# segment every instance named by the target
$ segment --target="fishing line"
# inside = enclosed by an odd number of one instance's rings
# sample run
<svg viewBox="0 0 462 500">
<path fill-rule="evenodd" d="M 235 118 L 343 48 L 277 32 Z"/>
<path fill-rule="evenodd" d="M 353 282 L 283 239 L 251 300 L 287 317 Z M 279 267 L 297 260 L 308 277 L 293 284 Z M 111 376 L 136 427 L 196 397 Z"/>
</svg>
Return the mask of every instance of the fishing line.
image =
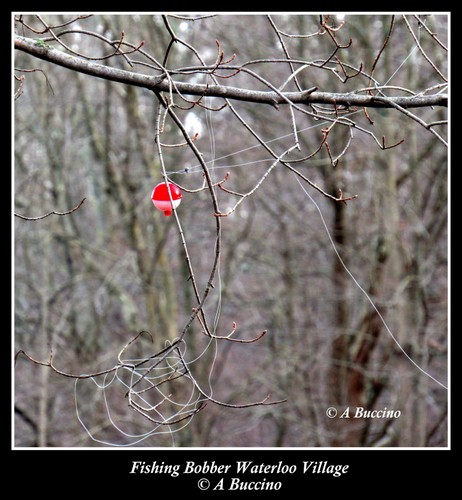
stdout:
<svg viewBox="0 0 462 500">
<path fill-rule="evenodd" d="M 339 252 L 336 247 L 321 210 L 319 206 L 303 185 L 295 173 L 293 175 L 304 192 L 311 201 L 317 210 L 330 242 L 338 259 L 342 266 L 358 288 L 366 297 L 381 321 L 389 335 L 400 350 L 413 365 L 424 374 L 446 390 L 449 388 L 439 381 L 421 367 L 411 358 L 400 344 L 390 329 L 382 315 L 375 304 L 372 300 L 367 292 L 360 284 L 348 268 L 341 257 Z"/>
<path fill-rule="evenodd" d="M 204 161 L 210 170 L 229 168 L 233 168 L 261 162 L 270 162 L 274 161 L 274 158 L 256 160 L 234 165 L 225 165 L 215 166 L 215 162 L 217 162 L 240 154 L 257 148 L 261 147 L 261 144 L 257 144 L 216 158 L 213 155 L 212 160 Z M 187 174 L 202 171 L 201 165 L 194 165 L 194 166 L 175 171 L 167 171 L 167 175 L 180 174 Z M 314 129 L 331 123 L 331 122 L 327 120 L 299 130 L 298 133 L 299 133 Z M 293 132 L 288 134 L 287 134 L 265 141 L 265 144 L 269 144 L 289 137 L 293 137 Z M 359 109 L 345 115 L 347 118 L 353 115 L 361 112 Z"/>
<path fill-rule="evenodd" d="M 103 383 L 100 383 L 94 378 L 89 379 L 102 391 L 102 396 L 106 414 L 109 422 L 113 428 L 117 430 L 120 434 L 133 440 L 127 443 L 117 443 L 97 438 L 84 422 L 79 410 L 77 389 L 77 385 L 80 379 L 75 379 L 74 390 L 74 399 L 77 418 L 80 423 L 88 435 L 92 440 L 101 444 L 117 447 L 127 447 L 135 445 L 154 435 L 165 434 L 170 434 L 173 446 L 175 443 L 174 438 L 174 434 L 180 431 L 188 425 L 191 419 L 186 419 L 182 425 L 173 429 L 168 424 L 169 421 L 176 420 L 183 415 L 190 414 L 190 407 L 200 401 L 200 394 L 194 399 L 195 390 L 193 385 L 189 398 L 187 402 L 176 402 L 158 390 L 159 394 L 172 404 L 182 407 L 178 411 L 167 417 L 163 415 L 156 405 L 151 405 L 141 394 L 143 390 L 133 394 L 138 398 L 146 405 L 146 411 L 150 411 L 154 410 L 162 420 L 164 424 L 155 423 L 154 427 L 143 433 L 137 434 L 128 433 L 121 428 L 114 419 L 110 403 L 108 399 L 107 390 L 112 384 L 117 382 L 120 384 L 119 390 L 125 389 L 129 391 L 133 388 L 135 377 L 142 378 L 146 381 L 151 382 L 152 388 L 156 388 L 151 380 L 155 380 L 164 376 L 163 374 L 153 377 L 143 377 L 139 371 L 131 369 L 127 366 L 119 368 L 130 371 L 130 383 L 125 382 L 119 375 L 117 370 L 114 374 L 105 374 L 103 378 Z M 147 368 L 140 371 L 150 370 Z"/>
<path fill-rule="evenodd" d="M 218 296 L 213 325 L 212 335 L 216 335 L 217 330 L 221 314 L 222 298 L 222 286 L 220 269 L 221 265 L 221 254 L 217 263 L 216 273 L 218 284 L 217 292 Z M 213 127 L 212 112 L 207 106 L 205 111 L 206 117 L 206 124 L 209 134 L 211 159 L 208 163 L 210 164 L 210 169 L 213 172 L 215 164 L 216 149 L 215 136 Z M 218 340 L 211 338 L 208 344 L 209 348 L 213 344 L 214 349 L 212 362 L 208 374 L 208 385 L 211 398 L 213 394 L 212 375 L 218 356 Z M 215 251 L 218 244 L 218 241 L 221 237 L 221 225 L 215 243 Z M 217 188 L 212 188 L 216 192 Z"/>
</svg>

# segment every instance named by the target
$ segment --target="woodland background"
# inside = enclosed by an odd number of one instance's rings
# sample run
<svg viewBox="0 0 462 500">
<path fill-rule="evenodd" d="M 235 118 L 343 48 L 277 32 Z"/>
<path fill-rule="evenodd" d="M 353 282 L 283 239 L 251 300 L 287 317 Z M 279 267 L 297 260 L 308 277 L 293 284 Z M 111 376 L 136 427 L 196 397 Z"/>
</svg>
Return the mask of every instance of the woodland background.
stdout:
<svg viewBox="0 0 462 500">
<path fill-rule="evenodd" d="M 109 445 L 223 447 L 313 447 L 342 446 L 447 447 L 447 390 L 416 368 L 396 345 L 366 297 L 340 263 L 317 210 L 293 173 L 278 164 L 254 193 L 221 222 L 221 252 L 218 273 L 205 308 L 218 335 L 227 335 L 236 323 L 236 338 L 254 338 L 265 329 L 267 335 L 250 344 L 211 339 L 203 334 L 200 322 L 194 321 L 185 334 L 186 355 L 194 376 L 216 399 L 232 404 L 263 400 L 267 396 L 285 403 L 234 408 L 208 402 L 206 407 L 181 424 L 156 426 L 130 407 L 116 380 L 103 391 L 90 379 L 71 379 L 18 355 L 14 367 L 14 447 L 88 447 Z M 68 374 L 87 374 L 113 366 L 122 347 L 141 331 L 151 332 L 131 346 L 139 360 L 177 337 L 196 306 L 178 227 L 154 208 L 149 195 L 162 176 L 155 133 L 159 99 L 150 91 L 69 71 L 16 50 L 14 63 L 18 96 L 14 103 L 14 212 L 29 217 L 69 210 L 85 200 L 75 212 L 30 221 L 14 217 L 14 351 L 23 350 L 36 360 L 47 361 L 52 348 L 54 365 Z M 326 148 L 296 167 L 327 192 L 359 196 L 345 203 L 332 201 L 305 183 L 304 187 L 319 205 L 340 256 L 359 284 L 366 290 L 401 346 L 418 365 L 447 386 L 448 324 L 448 153 L 441 140 L 397 109 L 358 109 L 351 118 L 394 146 L 381 150 L 371 136 L 356 132 L 350 143 L 348 127 L 336 127 L 329 136 L 329 149 L 334 157 L 344 151 L 335 167 Z M 392 15 L 356 15 L 329 19 L 339 41 L 352 45 L 336 53 L 351 76 L 360 65 L 379 82 L 417 92 L 434 87 L 441 91 L 447 71 L 448 16 L 420 16 L 441 44 L 412 16 L 396 16 L 391 36 L 382 52 Z M 214 183 L 230 175 L 224 186 L 233 191 L 246 192 L 258 183 L 271 163 L 271 158 L 227 108 L 217 99 L 205 97 L 200 107 L 175 97 L 178 113 L 207 163 Z M 274 28 L 266 15 L 220 15 L 193 20 L 169 17 L 170 27 L 212 64 L 217 57 L 217 40 L 227 59 L 236 54 L 235 62 L 286 57 Z M 207 190 L 192 194 L 185 190 L 178 213 L 199 289 L 206 287 L 217 239 L 216 220 Z M 97 14 L 72 24 L 114 40 L 122 36 L 162 60 L 172 39 L 162 16 Z M 235 105 L 254 130 L 281 153 L 293 145 L 290 108 L 241 101 Z M 189 147 L 164 148 L 162 152 L 169 178 L 191 191 L 203 185 L 203 174 Z M 343 82 L 325 67 L 298 72 L 297 80 L 303 90 L 315 87 L 328 92 L 349 92 L 368 85 L 368 78 L 360 74 Z M 302 60 L 328 60 L 335 47 L 327 35 L 283 38 L 290 57 Z M 399 419 L 340 420 L 326 418 L 327 407 L 343 409 L 350 405 L 373 409 L 400 409 Z M 284 33 L 313 34 L 320 30 L 320 15 L 271 15 L 273 23 Z M 298 138 L 305 155 L 318 149 L 324 124 L 302 114 L 297 117 Z M 97 57 L 107 53 L 107 45 L 92 36 L 69 34 L 65 42 L 79 52 Z M 292 72 L 287 63 L 258 65 L 258 73 L 278 88 Z M 181 68 L 197 63 L 186 46 L 175 42 L 169 52 L 168 67 Z M 263 90 L 264 85 L 241 71 L 222 84 Z M 179 145 L 183 140 L 175 124 L 166 120 L 161 142 Z M 447 108 L 435 106 L 418 111 L 425 121 L 446 120 Z M 222 210 L 231 209 L 237 198 L 217 188 Z M 43 15 L 50 24 L 61 24 L 76 16 Z M 38 38 L 20 23 L 14 22 L 16 34 Z M 207 81 L 205 74 L 179 75 L 177 79 Z M 105 64 L 128 67 L 120 57 L 100 61 Z M 172 390 L 177 402 L 188 389 L 181 385 Z M 21 18 L 38 29 L 40 24 L 32 15 Z M 296 90 L 294 77 L 286 88 Z M 419 34 L 420 51 L 412 34 Z"/>
</svg>

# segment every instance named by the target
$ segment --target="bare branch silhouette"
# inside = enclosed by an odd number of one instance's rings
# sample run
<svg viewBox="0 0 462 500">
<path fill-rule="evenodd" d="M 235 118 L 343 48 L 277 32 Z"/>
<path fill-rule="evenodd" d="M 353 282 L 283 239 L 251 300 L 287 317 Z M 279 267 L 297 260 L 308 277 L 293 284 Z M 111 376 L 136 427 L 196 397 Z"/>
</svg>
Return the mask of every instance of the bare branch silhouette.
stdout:
<svg viewBox="0 0 462 500">
<path fill-rule="evenodd" d="M 86 199 L 87 198 L 83 198 L 79 203 L 78 205 L 71 209 L 65 212 L 51 211 L 43 215 L 34 217 L 27 217 L 18 213 L 14 212 L 14 216 L 27 221 L 36 221 L 44 219 L 52 215 L 54 215 L 63 216 L 68 215 L 76 211 L 82 206 Z"/>
</svg>

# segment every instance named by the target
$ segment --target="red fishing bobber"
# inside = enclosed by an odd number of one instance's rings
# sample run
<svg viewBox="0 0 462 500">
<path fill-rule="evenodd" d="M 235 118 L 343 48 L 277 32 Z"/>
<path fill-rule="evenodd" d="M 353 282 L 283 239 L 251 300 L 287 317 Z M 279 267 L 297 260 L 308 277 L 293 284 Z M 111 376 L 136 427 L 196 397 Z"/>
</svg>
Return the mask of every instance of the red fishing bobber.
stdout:
<svg viewBox="0 0 462 500">
<path fill-rule="evenodd" d="M 172 216 L 172 210 L 177 207 L 181 203 L 182 193 L 179 187 L 174 184 L 170 182 L 166 183 L 162 182 L 155 187 L 152 193 L 151 197 L 152 201 L 156 208 L 164 212 L 164 216 Z M 170 196 L 168 195 L 170 190 Z"/>
</svg>

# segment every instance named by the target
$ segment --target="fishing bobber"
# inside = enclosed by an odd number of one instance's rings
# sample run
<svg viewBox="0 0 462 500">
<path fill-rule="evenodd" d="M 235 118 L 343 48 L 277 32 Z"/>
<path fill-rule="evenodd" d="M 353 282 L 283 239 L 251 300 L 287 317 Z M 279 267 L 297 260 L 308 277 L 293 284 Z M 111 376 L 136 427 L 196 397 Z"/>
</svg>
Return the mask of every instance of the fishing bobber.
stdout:
<svg viewBox="0 0 462 500">
<path fill-rule="evenodd" d="M 153 203 L 156 208 L 164 212 L 164 216 L 172 216 L 172 210 L 177 208 L 181 202 L 182 194 L 180 188 L 174 184 L 170 182 L 166 183 L 162 182 L 155 187 L 152 193 L 151 198 Z"/>
</svg>

